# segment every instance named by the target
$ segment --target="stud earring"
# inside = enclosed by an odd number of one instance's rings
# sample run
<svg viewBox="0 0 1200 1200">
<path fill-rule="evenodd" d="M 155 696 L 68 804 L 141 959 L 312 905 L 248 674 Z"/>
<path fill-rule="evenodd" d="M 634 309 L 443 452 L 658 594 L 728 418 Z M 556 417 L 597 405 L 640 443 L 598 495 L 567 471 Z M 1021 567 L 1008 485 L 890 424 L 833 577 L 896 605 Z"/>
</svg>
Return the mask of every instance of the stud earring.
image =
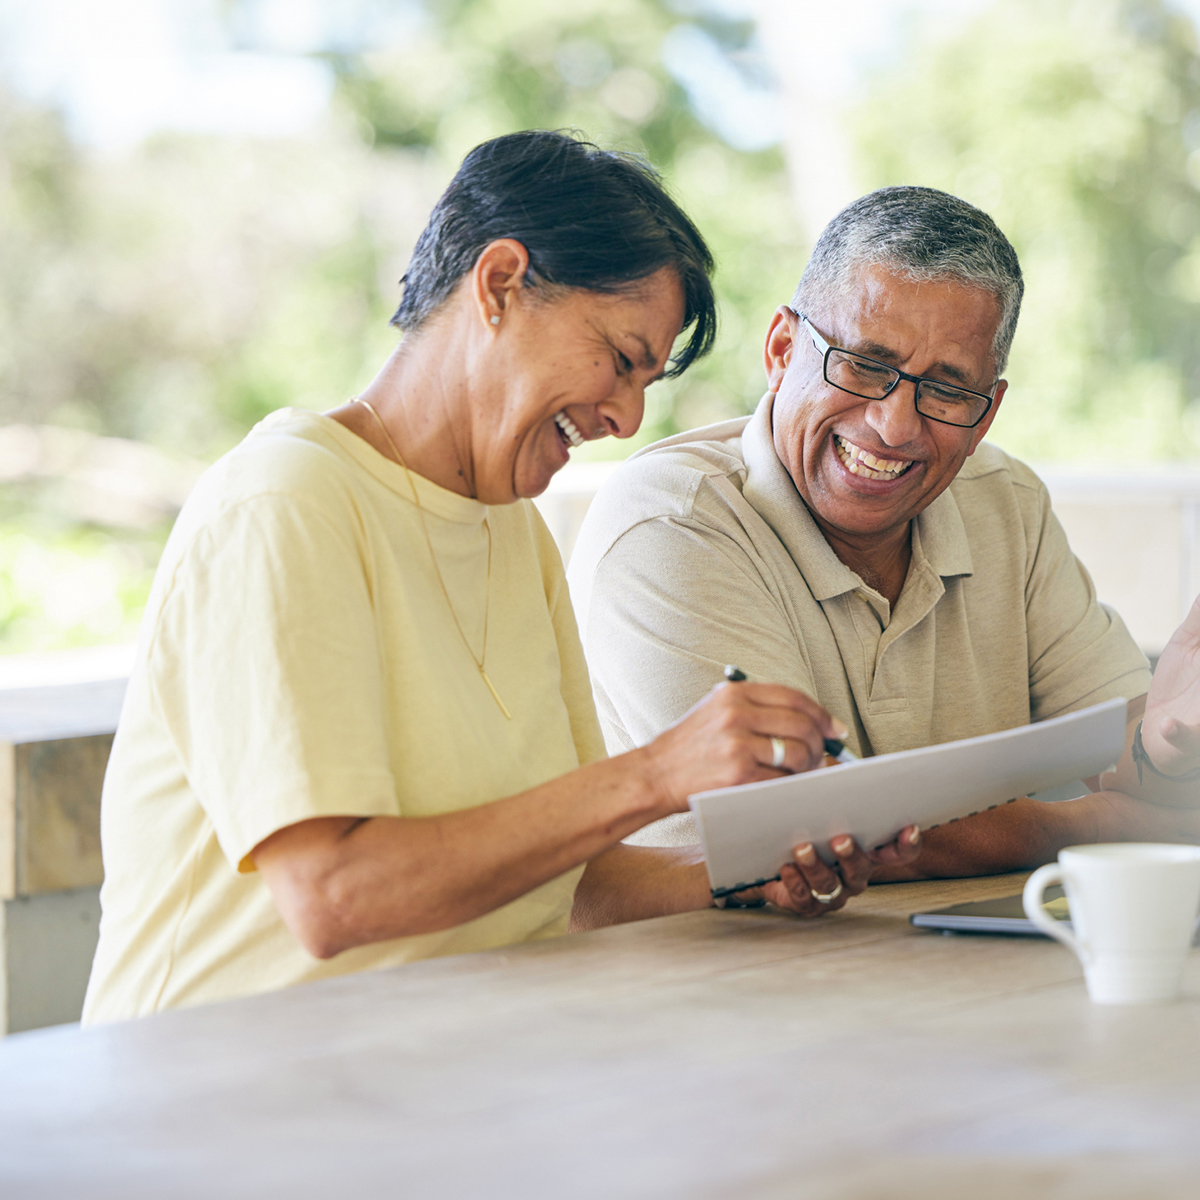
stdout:
<svg viewBox="0 0 1200 1200">
<path fill-rule="evenodd" d="M 501 319 L 499 315 L 491 315 L 490 322 L 492 326 L 498 326 Z"/>
</svg>

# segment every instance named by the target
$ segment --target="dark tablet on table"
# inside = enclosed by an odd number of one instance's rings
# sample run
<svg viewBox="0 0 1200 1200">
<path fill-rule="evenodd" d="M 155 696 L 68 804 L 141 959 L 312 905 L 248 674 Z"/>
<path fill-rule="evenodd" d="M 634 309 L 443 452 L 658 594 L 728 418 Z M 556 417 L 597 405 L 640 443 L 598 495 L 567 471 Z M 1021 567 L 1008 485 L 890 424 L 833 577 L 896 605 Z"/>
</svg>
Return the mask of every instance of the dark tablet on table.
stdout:
<svg viewBox="0 0 1200 1200">
<path fill-rule="evenodd" d="M 996 899 L 964 903 L 926 912 L 915 913 L 910 918 L 911 924 L 918 927 L 948 933 L 977 933 L 1040 937 L 1046 936 L 1025 916 L 1021 894 Z M 1070 926 L 1068 906 L 1063 889 L 1057 885 L 1045 889 L 1045 907 L 1052 916 Z"/>
</svg>

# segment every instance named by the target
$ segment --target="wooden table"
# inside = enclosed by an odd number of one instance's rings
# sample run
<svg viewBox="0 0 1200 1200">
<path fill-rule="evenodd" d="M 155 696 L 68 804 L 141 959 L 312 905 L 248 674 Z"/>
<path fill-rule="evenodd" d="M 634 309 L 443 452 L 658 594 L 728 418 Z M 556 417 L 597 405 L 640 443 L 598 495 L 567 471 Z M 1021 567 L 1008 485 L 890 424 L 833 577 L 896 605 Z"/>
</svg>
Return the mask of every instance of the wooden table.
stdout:
<svg viewBox="0 0 1200 1200">
<path fill-rule="evenodd" d="M 845 1200 L 1023 1197 L 1195 1197 L 1200 1195 L 1200 955 L 1189 961 L 1189 997 L 1176 1005 L 1125 1009 L 1090 1006 L 1073 956 L 1057 945 L 1035 940 L 945 936 L 912 930 L 906 916 L 917 908 L 1012 893 L 1023 876 L 878 887 L 838 916 L 808 924 L 770 913 L 704 911 L 501 951 L 438 960 L 115 1026 L 30 1032 L 0 1042 L 0 1194 L 5 1197 L 222 1198 L 656 1198 L 829 1197 Z"/>
</svg>

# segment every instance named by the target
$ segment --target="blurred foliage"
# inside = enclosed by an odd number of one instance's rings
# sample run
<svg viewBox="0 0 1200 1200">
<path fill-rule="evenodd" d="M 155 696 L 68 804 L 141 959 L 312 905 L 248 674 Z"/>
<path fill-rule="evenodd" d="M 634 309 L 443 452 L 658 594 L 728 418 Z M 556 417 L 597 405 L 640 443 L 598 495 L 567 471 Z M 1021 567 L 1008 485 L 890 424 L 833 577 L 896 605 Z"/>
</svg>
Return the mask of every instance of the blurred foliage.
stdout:
<svg viewBox="0 0 1200 1200">
<path fill-rule="evenodd" d="M 0 90 L 0 403 L 0 422 L 55 426 L 147 442 L 208 461 L 230 447 L 264 414 L 286 404 L 327 408 L 364 384 L 394 344 L 379 284 L 397 279 L 435 188 L 424 165 L 366 152 L 351 126 L 334 122 L 315 143 L 172 135 L 155 137 L 131 155 L 108 159 L 70 144 L 58 115 L 31 107 Z M 18 467 L 0 462 L 0 493 L 0 654 L 133 639 L 170 520 L 148 527 L 123 520 L 119 482 L 111 505 L 80 504 L 78 487 L 24 485 Z"/>
<path fill-rule="evenodd" d="M 618 455 L 665 434 L 749 410 L 763 388 L 759 343 L 771 311 L 793 291 L 810 232 L 797 228 L 753 24 L 706 0 L 328 0 L 329 33 L 303 50 L 327 64 L 338 84 L 325 127 L 302 140 L 159 134 L 128 155 L 103 155 L 71 143 L 60 115 L 0 93 L 0 424 L 47 424 L 150 443 L 172 454 L 211 461 L 277 406 L 330 407 L 365 384 L 396 341 L 387 325 L 412 243 L 463 153 L 482 139 L 523 127 L 576 128 L 601 144 L 647 154 L 714 248 L 722 325 L 717 351 L 679 380 L 655 385 L 636 441 L 593 443 L 580 456 Z M 995 439 L 1033 460 L 1190 458 L 1200 447 L 1200 69 L 1192 26 L 1159 0 L 999 0 L 968 23 L 947 28 L 915 23 L 893 66 L 878 68 L 850 123 L 863 189 L 897 181 L 940 185 L 987 208 L 1016 243 L 1029 287 Z M 137 527 L 72 505 L 77 489 L 0 485 L 0 652 L 130 637 L 167 524 Z M 272 39 L 265 0 L 216 0 L 231 46 L 284 54 L 301 51 Z M 763 120 L 731 119 L 703 77 L 718 71 L 758 98 Z M 0 479 L 18 480 L 19 469 L 0 461 Z"/>
<path fill-rule="evenodd" d="M 123 532 L 118 537 L 103 529 L 25 521 L 18 524 L 0 523 L 0 646 L 5 652 L 53 650 L 111 642 L 130 642 L 135 639 L 163 541 L 161 532 L 138 536 Z"/>
<path fill-rule="evenodd" d="M 1037 460 L 1147 461 L 1196 455 L 1200 447 L 1200 63 L 1193 24 L 1158 0 L 1002 0 L 952 36 L 939 39 L 918 25 L 896 68 L 878 77 L 853 119 L 866 187 L 915 182 L 945 188 L 985 208 L 1013 241 L 1022 262 L 1028 289 L 1008 374 L 1012 385 L 990 436 L 1015 453 Z"/>
<path fill-rule="evenodd" d="M 262 414 L 288 403 L 328 407 L 365 378 L 394 342 L 386 331 L 388 305 L 379 294 L 379 276 L 397 277 L 431 191 L 421 165 L 365 153 L 354 132 L 334 122 L 315 143 L 165 135 L 116 160 L 88 154 L 68 141 L 58 116 L 24 106 L 0 91 L 0 364 L 0 420 L 60 424 L 131 438 L 211 459 L 235 443 Z"/>
<path fill-rule="evenodd" d="M 695 39 L 716 49 L 747 76 L 763 69 L 753 50 L 754 25 L 704 8 L 651 0 L 580 0 L 565 6 L 556 0 L 451 0 L 429 5 L 417 33 L 384 52 L 328 56 L 338 73 L 340 97 L 356 115 L 359 132 L 376 146 L 423 147 L 450 173 L 471 147 L 488 138 L 520 128 L 576 128 L 604 146 L 646 154 L 708 239 L 718 265 L 716 280 L 723 330 L 716 352 L 681 379 L 652 388 L 638 444 L 753 408 L 764 386 L 757 353 L 747 353 L 747 338 L 756 343 L 774 308 L 791 294 L 803 260 L 781 152 L 776 147 L 752 152 L 732 146 L 699 119 L 686 89 L 666 69 L 664 47 Z M 576 457 L 625 457 L 631 443 L 598 442 Z"/>
<path fill-rule="evenodd" d="M 328 408 L 367 382 L 396 339 L 387 326 L 409 250 L 437 195 L 467 150 L 486 137 L 524 127 L 577 127 L 602 144 L 648 153 L 714 245 L 726 332 L 719 354 L 679 385 L 659 387 L 646 437 L 742 410 L 757 398 L 761 372 L 747 370 L 741 334 L 762 325 L 781 295 L 789 295 L 800 258 L 781 155 L 777 149 L 749 153 L 727 145 L 693 115 L 687 94 L 662 65 L 663 40 L 679 29 L 698 29 L 723 52 L 744 56 L 754 30 L 750 22 L 676 12 L 660 0 L 581 0 L 570 6 L 535 0 L 516 5 L 496 0 L 430 0 L 411 34 L 389 51 L 320 50 L 339 80 L 336 107 L 320 136 L 299 141 L 158 135 L 131 155 L 107 160 L 71 144 L 58 117 L 0 93 L 0 390 L 0 419 L 66 424 L 212 458 L 236 442 L 265 413 L 286 404 Z M 252 42 L 254 3 L 236 0 L 223 6 L 232 37 Z"/>
<path fill-rule="evenodd" d="M 690 95 L 663 65 L 669 40 L 686 34 L 762 89 L 751 23 L 713 14 L 702 0 L 578 0 L 568 7 L 543 0 L 393 0 L 326 6 L 332 33 L 311 50 L 336 73 L 336 100 L 323 131 L 301 140 L 158 134 L 132 153 L 107 157 L 72 144 L 60 116 L 0 92 L 0 421 L 47 424 L 150 443 L 208 461 L 234 444 L 264 414 L 283 405 L 330 408 L 363 387 L 396 342 L 387 324 L 410 249 L 434 201 L 468 148 L 488 137 L 524 127 L 577 128 L 601 144 L 647 153 L 709 239 L 716 256 L 723 335 L 719 351 L 684 379 L 654 386 L 639 443 L 751 407 L 762 389 L 761 370 L 745 348 L 793 285 L 801 257 L 780 151 L 733 146 L 696 117 Z M 71 489 L 9 485 L 0 486 L 0 653 L 130 637 L 167 526 L 128 529 L 71 507 Z M 220 10 L 233 47 L 284 53 L 296 48 L 272 43 L 258 0 L 221 0 Z M 406 22 L 403 35 L 372 39 L 390 13 Z M 600 451 L 623 456 L 633 447 L 620 442 Z M 0 479 L 16 477 L 0 462 Z"/>
</svg>

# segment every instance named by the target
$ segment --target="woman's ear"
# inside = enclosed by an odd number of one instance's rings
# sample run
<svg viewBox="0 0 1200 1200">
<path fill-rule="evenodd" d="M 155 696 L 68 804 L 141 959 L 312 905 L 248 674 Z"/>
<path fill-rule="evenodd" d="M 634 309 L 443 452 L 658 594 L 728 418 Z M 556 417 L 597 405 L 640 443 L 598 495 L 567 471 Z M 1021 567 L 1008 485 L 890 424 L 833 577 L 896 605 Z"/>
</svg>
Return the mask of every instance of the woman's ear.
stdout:
<svg viewBox="0 0 1200 1200">
<path fill-rule="evenodd" d="M 472 295 L 480 320 L 490 328 L 502 325 L 506 312 L 510 312 L 515 295 L 525 286 L 525 277 L 529 267 L 529 255 L 525 245 L 514 239 L 506 238 L 491 242 L 480 253 L 472 272 Z"/>
<path fill-rule="evenodd" d="M 773 316 L 766 337 L 764 348 L 764 364 L 769 392 L 773 393 L 778 391 L 795 347 L 796 330 L 798 323 L 794 313 L 788 306 L 780 306 Z"/>
</svg>

